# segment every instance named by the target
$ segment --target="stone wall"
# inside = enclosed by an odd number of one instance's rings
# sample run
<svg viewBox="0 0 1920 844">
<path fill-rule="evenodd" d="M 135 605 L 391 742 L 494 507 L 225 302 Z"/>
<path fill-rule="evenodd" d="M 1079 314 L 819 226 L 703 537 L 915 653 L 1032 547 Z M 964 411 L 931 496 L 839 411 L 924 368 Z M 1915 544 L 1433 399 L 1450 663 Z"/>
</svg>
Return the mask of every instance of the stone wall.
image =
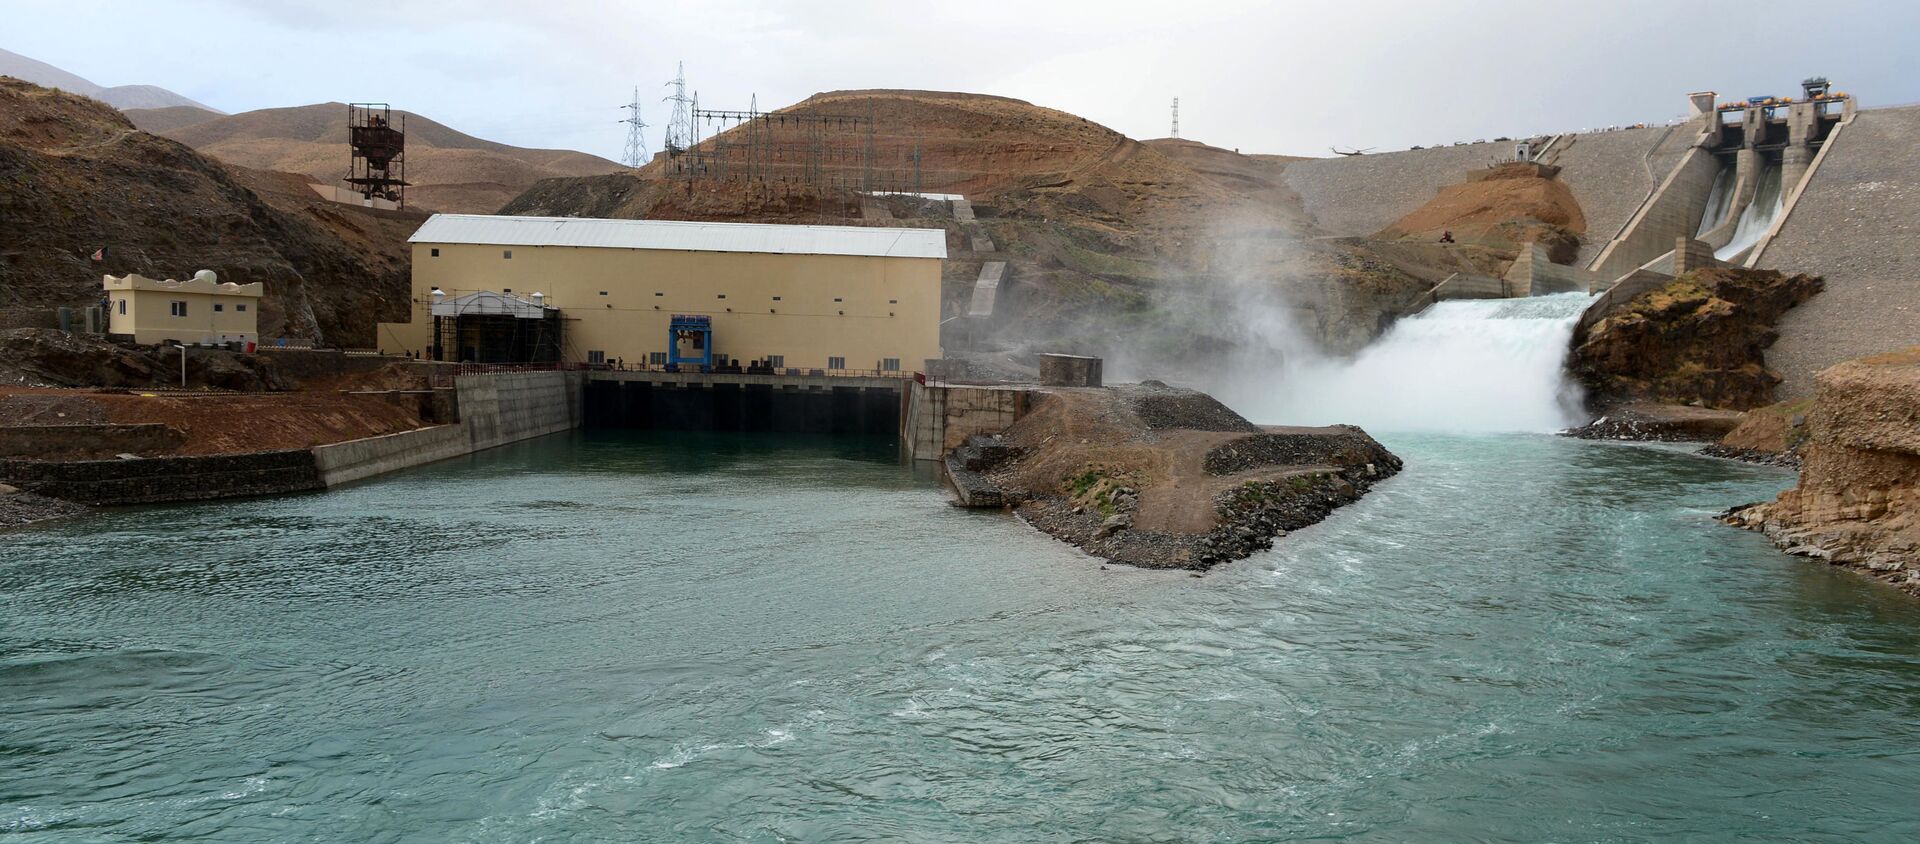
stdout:
<svg viewBox="0 0 1920 844">
<path fill-rule="evenodd" d="M 127 505 L 279 494 L 323 489 L 323 483 L 311 450 L 287 450 L 244 454 L 77 461 L 0 460 L 0 477 L 15 486 L 40 495 L 94 505 Z"/>
</svg>

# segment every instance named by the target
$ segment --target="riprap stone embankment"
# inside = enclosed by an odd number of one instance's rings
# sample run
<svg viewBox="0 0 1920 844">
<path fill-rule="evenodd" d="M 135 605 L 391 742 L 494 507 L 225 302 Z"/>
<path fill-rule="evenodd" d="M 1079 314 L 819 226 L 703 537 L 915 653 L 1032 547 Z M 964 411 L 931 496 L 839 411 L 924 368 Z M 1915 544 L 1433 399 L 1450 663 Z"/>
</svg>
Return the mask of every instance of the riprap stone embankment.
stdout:
<svg viewBox="0 0 1920 844">
<path fill-rule="evenodd" d="M 1032 410 L 999 435 L 975 436 L 949 456 L 949 472 L 963 503 L 987 507 L 1011 506 L 1034 527 L 1103 559 L 1142 567 L 1204 569 L 1269 548 L 1277 537 L 1318 522 L 1401 469 L 1401 460 L 1356 427 L 1290 428 L 1256 426 L 1204 393 L 1151 384 L 1098 388 L 1065 388 L 1034 391 Z"/>
</svg>

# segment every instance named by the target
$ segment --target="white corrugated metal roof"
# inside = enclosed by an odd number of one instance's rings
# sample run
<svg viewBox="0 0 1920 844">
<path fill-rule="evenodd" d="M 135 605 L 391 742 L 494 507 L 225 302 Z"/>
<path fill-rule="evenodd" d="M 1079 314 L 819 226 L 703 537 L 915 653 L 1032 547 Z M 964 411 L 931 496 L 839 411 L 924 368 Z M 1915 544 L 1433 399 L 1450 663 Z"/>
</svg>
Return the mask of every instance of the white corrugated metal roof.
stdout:
<svg viewBox="0 0 1920 844">
<path fill-rule="evenodd" d="M 760 224 L 611 219 L 435 214 L 410 237 L 409 242 L 420 243 L 579 247 L 923 258 L 946 258 L 945 230 L 939 229 Z"/>
</svg>

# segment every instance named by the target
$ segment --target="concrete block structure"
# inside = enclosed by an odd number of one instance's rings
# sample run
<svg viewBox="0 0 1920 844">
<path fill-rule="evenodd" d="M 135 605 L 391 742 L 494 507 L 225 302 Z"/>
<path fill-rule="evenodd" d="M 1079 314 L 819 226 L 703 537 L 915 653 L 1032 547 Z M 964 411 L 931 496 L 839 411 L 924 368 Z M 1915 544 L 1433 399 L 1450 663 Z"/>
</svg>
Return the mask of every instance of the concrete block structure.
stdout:
<svg viewBox="0 0 1920 844">
<path fill-rule="evenodd" d="M 1509 294 L 1515 296 L 1547 295 L 1571 292 L 1597 292 L 1605 288 L 1611 280 L 1599 274 L 1578 267 L 1553 263 L 1548 256 L 1546 248 L 1537 243 L 1532 243 L 1519 255 L 1503 278 Z"/>
<path fill-rule="evenodd" d="M 186 281 L 150 279 L 136 274 L 103 277 L 103 287 L 106 300 L 109 336 L 144 344 L 180 343 L 185 344 L 258 343 L 257 315 L 263 288 L 261 283 L 240 284 L 219 282 L 215 273 L 203 269 Z"/>
<path fill-rule="evenodd" d="M 1060 354 L 1039 354 L 1038 360 L 1039 379 L 1044 386 L 1069 387 L 1100 387 L 1103 383 L 1103 360 L 1097 357 Z"/>
<path fill-rule="evenodd" d="M 939 341 L 941 265 L 947 253 L 943 229 L 743 224 L 442 214 L 431 217 L 412 237 L 412 317 L 408 322 L 380 324 L 380 351 L 435 360 L 463 360 L 486 352 L 464 339 L 453 345 L 446 337 L 470 337 L 466 313 L 440 314 L 448 301 L 516 301 L 558 314 L 560 359 L 568 363 L 666 364 L 670 357 L 685 359 L 698 342 L 699 358 L 805 373 L 908 371 L 921 360 L 943 357 Z"/>
</svg>

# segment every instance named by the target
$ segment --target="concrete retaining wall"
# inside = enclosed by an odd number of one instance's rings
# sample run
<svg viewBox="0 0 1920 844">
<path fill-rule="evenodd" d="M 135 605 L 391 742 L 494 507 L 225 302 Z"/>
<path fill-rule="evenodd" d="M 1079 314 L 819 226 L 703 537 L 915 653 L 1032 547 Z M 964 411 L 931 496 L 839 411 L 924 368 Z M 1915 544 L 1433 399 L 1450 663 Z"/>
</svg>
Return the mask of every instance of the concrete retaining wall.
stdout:
<svg viewBox="0 0 1920 844">
<path fill-rule="evenodd" d="M 1444 280 L 1431 291 L 1434 301 L 1443 301 L 1465 299 L 1484 299 L 1505 298 L 1511 295 L 1508 286 L 1502 279 L 1485 276 L 1457 273 Z"/>
<path fill-rule="evenodd" d="M 579 375 L 561 372 L 515 372 L 464 376 L 456 380 L 459 425 L 467 434 L 471 452 L 540 436 L 570 430 L 579 424 L 582 379 Z"/>
<path fill-rule="evenodd" d="M 1604 248 L 1590 268 L 1603 276 L 1616 277 L 1627 273 L 1672 250 L 1677 238 L 1696 234 L 1720 166 L 1718 159 L 1706 149 L 1695 147 L 1688 152 L 1663 183 L 1660 189 L 1632 220 L 1623 234 Z"/>
<path fill-rule="evenodd" d="M 33 493 L 95 505 L 138 504 L 277 494 L 320 489 L 569 429 L 578 425 L 582 379 L 578 373 L 538 372 L 461 376 L 456 387 L 462 422 L 299 450 L 245 454 L 78 461 L 0 460 L 0 479 Z"/>
<path fill-rule="evenodd" d="M 1549 259 L 1545 248 L 1538 244 L 1530 244 L 1529 248 L 1521 253 L 1509 270 L 1505 277 L 1509 290 L 1516 296 L 1532 296 L 1571 292 L 1589 292 L 1606 286 L 1602 275 L 1578 267 L 1556 264 Z"/>
<path fill-rule="evenodd" d="M 915 383 L 910 390 L 910 405 L 903 438 L 913 459 L 939 460 L 972 435 L 1001 433 L 1027 413 L 1030 407 L 1030 391 L 1023 388 L 961 385 L 928 385 Z"/>
<path fill-rule="evenodd" d="M 329 487 L 432 462 L 466 455 L 472 451 L 467 431 L 457 424 L 433 427 L 316 447 L 312 450 L 322 485 Z"/>
</svg>

